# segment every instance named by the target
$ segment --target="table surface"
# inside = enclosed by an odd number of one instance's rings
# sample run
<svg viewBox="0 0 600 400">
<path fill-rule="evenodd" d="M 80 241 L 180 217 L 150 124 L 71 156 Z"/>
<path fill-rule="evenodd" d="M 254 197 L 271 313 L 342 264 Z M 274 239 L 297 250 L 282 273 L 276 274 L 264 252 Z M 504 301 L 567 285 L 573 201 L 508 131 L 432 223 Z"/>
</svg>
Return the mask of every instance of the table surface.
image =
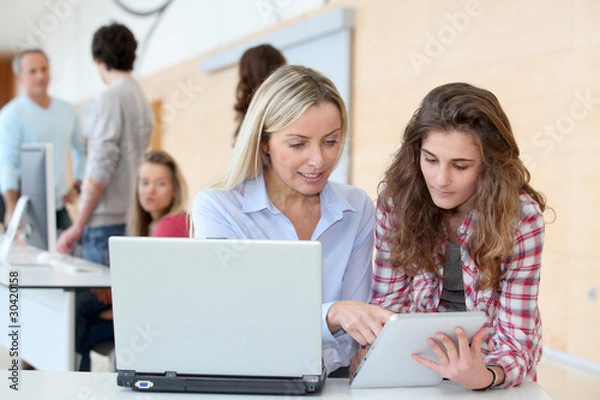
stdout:
<svg viewBox="0 0 600 400">
<path fill-rule="evenodd" d="M 110 269 L 103 265 L 87 261 L 83 259 L 63 254 L 52 254 L 26 245 L 16 244 L 11 247 L 8 264 L 0 265 L 0 285 L 9 286 L 11 282 L 9 274 L 12 270 L 17 272 L 19 288 L 55 288 L 66 289 L 89 288 L 105 288 L 110 287 Z"/>
<path fill-rule="evenodd" d="M 73 400 L 78 399 L 87 399 L 102 400 L 106 399 L 183 400 L 194 398 L 227 400 L 245 397 L 249 400 L 272 399 L 290 399 L 286 396 L 230 395 L 164 393 L 151 393 L 136 392 L 129 389 L 116 386 L 116 373 L 47 372 L 41 371 L 18 371 L 18 393 L 11 388 L 11 372 L 4 370 L 0 392 L 0 398 L 55 399 Z M 526 383 L 519 387 L 508 389 L 500 389 L 484 392 L 469 391 L 454 383 L 446 381 L 431 387 L 378 389 L 349 389 L 348 379 L 328 379 L 321 393 L 309 396 L 305 398 L 346 399 L 362 400 L 407 399 L 431 400 L 442 399 L 517 399 L 530 400 L 553 399 L 536 383 Z M 294 396 L 295 400 L 303 396 Z"/>
<path fill-rule="evenodd" d="M 23 358 L 38 369 L 49 371 L 69 371 L 75 367 L 74 337 L 75 333 L 75 290 L 86 288 L 110 288 L 110 268 L 68 255 L 48 253 L 34 247 L 18 244 L 12 244 L 7 262 L 0 264 L 0 296 L 5 299 L 1 306 L 0 322 L 6 331 L 0 337 L 0 343 L 8 349 L 18 348 L 18 356 Z M 40 392 L 39 396 L 30 396 L 25 398 L 63 398 L 61 397 L 48 397 Z M 13 336 L 7 335 L 9 328 Z"/>
</svg>

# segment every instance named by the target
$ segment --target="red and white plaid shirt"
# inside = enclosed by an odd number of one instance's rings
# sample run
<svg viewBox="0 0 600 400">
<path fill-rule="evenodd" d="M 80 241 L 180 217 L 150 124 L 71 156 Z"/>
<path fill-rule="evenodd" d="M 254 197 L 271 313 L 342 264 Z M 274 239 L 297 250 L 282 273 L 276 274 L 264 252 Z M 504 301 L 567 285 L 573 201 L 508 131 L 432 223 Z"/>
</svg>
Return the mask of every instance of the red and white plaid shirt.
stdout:
<svg viewBox="0 0 600 400">
<path fill-rule="evenodd" d="M 486 364 L 496 364 L 503 367 L 507 377 L 502 387 L 516 386 L 523 382 L 536 380 L 536 366 L 542 354 L 541 331 L 541 322 L 538 304 L 541 260 L 544 238 L 545 223 L 539 205 L 523 190 L 520 194 L 521 206 L 521 216 L 518 222 L 513 256 L 501 264 L 502 277 L 499 289 L 476 290 L 476 286 L 479 276 L 479 272 L 466 247 L 466 243 L 476 224 L 474 213 L 470 214 L 458 230 L 467 311 L 484 311 L 487 316 L 488 333 L 482 345 L 482 352 Z M 443 266 L 440 264 L 440 274 L 425 273 L 414 277 L 410 277 L 393 269 L 389 262 L 389 242 L 382 239 L 389 226 L 389 218 L 380 203 L 377 208 L 375 273 L 371 302 L 398 313 L 439 312 L 447 311 L 440 302 L 443 287 Z"/>
</svg>

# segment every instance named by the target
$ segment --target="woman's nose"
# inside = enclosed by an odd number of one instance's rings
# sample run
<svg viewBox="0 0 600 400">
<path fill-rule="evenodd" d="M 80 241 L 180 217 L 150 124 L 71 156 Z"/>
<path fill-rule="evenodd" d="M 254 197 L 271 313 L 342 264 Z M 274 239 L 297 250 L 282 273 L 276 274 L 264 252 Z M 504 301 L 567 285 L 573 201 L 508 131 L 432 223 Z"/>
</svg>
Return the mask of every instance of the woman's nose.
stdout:
<svg viewBox="0 0 600 400">
<path fill-rule="evenodd" d="M 322 167 L 324 160 L 323 154 L 321 149 L 319 148 L 315 148 L 317 149 L 312 150 L 309 160 L 309 164 L 314 167 L 318 169 Z"/>
<path fill-rule="evenodd" d="M 450 182 L 450 172 L 448 167 L 443 166 L 442 165 L 438 171 L 436 178 L 436 183 L 440 186 L 445 186 L 449 184 Z"/>
</svg>

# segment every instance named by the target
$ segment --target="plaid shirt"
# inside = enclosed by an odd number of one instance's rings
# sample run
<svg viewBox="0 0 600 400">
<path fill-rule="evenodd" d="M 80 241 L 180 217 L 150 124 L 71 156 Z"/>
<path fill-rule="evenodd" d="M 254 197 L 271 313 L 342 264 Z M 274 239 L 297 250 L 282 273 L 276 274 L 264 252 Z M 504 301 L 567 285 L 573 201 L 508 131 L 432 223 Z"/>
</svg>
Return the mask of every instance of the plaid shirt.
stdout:
<svg viewBox="0 0 600 400">
<path fill-rule="evenodd" d="M 488 334 L 481 345 L 485 364 L 496 364 L 503 367 L 506 375 L 503 387 L 517 386 L 523 382 L 536 380 L 536 366 L 542 354 L 541 333 L 541 321 L 538 306 L 538 296 L 545 223 L 539 205 L 523 190 L 520 194 L 521 206 L 521 216 L 518 222 L 513 256 L 501 264 L 502 277 L 499 289 L 476 290 L 479 272 L 474 261 L 470 256 L 466 245 L 476 223 L 473 211 L 458 230 L 466 305 L 466 311 L 484 311 L 487 317 Z M 443 288 L 443 265 L 439 267 L 440 275 L 426 273 L 413 277 L 395 271 L 389 263 L 389 242 L 382 238 L 389 225 L 389 219 L 381 204 L 377 205 L 375 276 L 371 302 L 399 313 L 438 312 L 446 311 L 440 300 Z"/>
</svg>

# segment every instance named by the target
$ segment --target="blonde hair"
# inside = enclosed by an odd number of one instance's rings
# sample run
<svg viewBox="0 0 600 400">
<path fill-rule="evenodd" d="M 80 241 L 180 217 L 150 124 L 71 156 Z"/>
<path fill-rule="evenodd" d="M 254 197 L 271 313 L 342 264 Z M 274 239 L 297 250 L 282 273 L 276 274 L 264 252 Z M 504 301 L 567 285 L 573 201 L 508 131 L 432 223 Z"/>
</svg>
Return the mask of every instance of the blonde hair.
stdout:
<svg viewBox="0 0 600 400">
<path fill-rule="evenodd" d="M 333 83 L 327 78 L 318 72 L 304 66 L 292 65 L 287 65 L 279 68 L 270 75 L 259 88 L 254 95 L 242 124 L 232 155 L 226 168 L 207 185 L 205 189 L 213 189 L 223 191 L 231 190 L 246 180 L 258 177 L 268 165 L 268 159 L 260 145 L 266 143 L 273 132 L 279 131 L 294 123 L 309 107 L 326 102 L 334 104 L 340 110 L 341 124 L 340 140 L 342 144 L 338 156 L 338 160 L 343 151 L 343 146 L 347 131 L 348 119 L 345 104 Z"/>
<path fill-rule="evenodd" d="M 142 165 L 148 163 L 162 165 L 170 169 L 174 191 L 174 195 L 171 204 L 161 217 L 168 215 L 177 215 L 186 212 L 186 208 L 188 196 L 188 191 L 186 182 L 175 160 L 167 153 L 163 151 L 149 151 L 145 156 Z M 141 207 L 138 190 L 137 189 L 139 182 L 139 171 L 138 173 L 134 199 L 129 216 L 127 227 L 127 234 L 130 236 L 149 236 L 149 228 L 152 221 L 151 215 Z"/>
</svg>

